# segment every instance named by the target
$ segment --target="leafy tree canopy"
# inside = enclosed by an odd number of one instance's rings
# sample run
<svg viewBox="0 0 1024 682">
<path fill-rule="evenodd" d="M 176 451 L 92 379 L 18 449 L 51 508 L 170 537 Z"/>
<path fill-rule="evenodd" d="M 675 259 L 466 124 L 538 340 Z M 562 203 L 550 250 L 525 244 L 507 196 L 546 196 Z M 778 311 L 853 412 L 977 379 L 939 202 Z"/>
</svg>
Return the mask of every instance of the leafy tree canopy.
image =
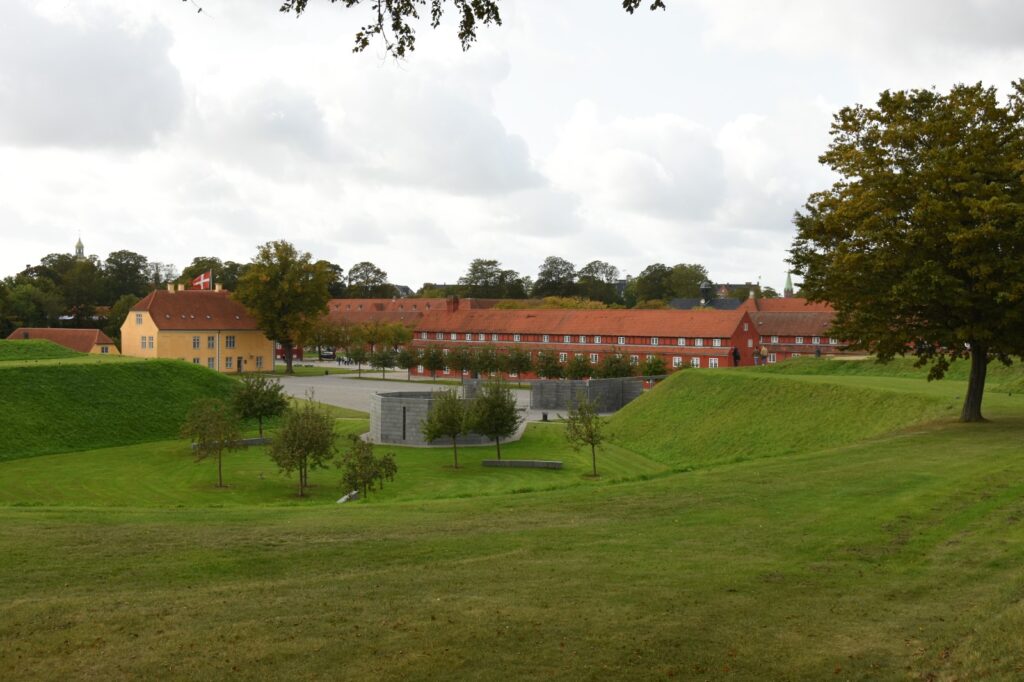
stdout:
<svg viewBox="0 0 1024 682">
<path fill-rule="evenodd" d="M 394 286 L 388 282 L 387 273 L 370 262 L 361 262 L 352 266 L 349 272 L 347 285 L 345 292 L 345 298 L 390 298 L 395 296 L 397 292 Z"/>
<path fill-rule="evenodd" d="M 576 294 L 575 282 L 577 277 L 574 264 L 562 258 L 554 256 L 550 256 L 545 259 L 538 272 L 538 276 L 533 286 L 532 295 L 537 297 L 554 296 L 565 296 L 570 297 Z"/>
<path fill-rule="evenodd" d="M 397 58 L 402 58 L 415 49 L 416 34 L 412 23 L 420 18 L 420 13 L 427 10 L 429 5 L 430 27 L 437 28 L 440 24 L 444 13 L 449 6 L 449 0 L 428 0 L 410 0 L 366 0 L 372 11 L 368 23 L 361 27 L 355 37 L 354 53 L 367 49 L 371 41 L 379 37 L 383 42 L 387 53 Z M 476 40 L 477 30 L 480 25 L 496 24 L 500 26 L 502 22 L 499 10 L 500 0 L 450 0 L 450 5 L 458 16 L 458 37 L 464 51 Z M 280 8 L 280 12 L 293 12 L 298 16 L 307 9 L 308 0 L 284 0 Z M 649 0 L 622 0 L 623 7 L 630 15 Z M 349 8 L 360 4 L 363 0 L 330 0 L 331 4 L 340 3 Z M 649 9 L 666 9 L 663 0 L 650 0 Z"/>
<path fill-rule="evenodd" d="M 933 90 L 883 91 L 874 108 L 859 105 L 844 108 L 834 117 L 829 148 L 819 159 L 841 177 L 831 188 L 812 194 L 795 219 L 798 232 L 789 259 L 803 279 L 802 292 L 812 300 L 828 300 L 838 310 L 831 335 L 852 340 L 853 347 L 871 350 L 883 361 L 909 352 L 931 366 L 930 377 L 941 378 L 952 359 L 971 357 L 971 374 L 961 416 L 962 421 L 982 420 L 981 403 L 988 359 L 1006 360 L 1024 353 L 1024 167 L 1024 81 L 1017 81 L 1006 104 L 1001 103 L 995 90 L 978 85 L 955 85 L 947 95 Z"/>
</svg>

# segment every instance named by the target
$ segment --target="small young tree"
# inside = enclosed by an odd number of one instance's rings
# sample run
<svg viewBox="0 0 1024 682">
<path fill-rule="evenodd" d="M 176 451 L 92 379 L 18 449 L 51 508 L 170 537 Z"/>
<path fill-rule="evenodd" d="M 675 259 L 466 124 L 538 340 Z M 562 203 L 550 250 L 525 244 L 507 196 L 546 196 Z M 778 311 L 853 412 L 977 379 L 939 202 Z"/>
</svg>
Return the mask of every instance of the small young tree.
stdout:
<svg viewBox="0 0 1024 682">
<path fill-rule="evenodd" d="M 372 367 L 381 371 L 381 378 L 386 379 L 386 369 L 395 365 L 396 355 L 392 349 L 386 346 L 384 346 L 370 354 L 369 360 Z"/>
<path fill-rule="evenodd" d="M 384 479 L 391 481 L 398 470 L 393 453 L 387 453 L 379 457 L 374 456 L 373 445 L 355 435 L 349 435 L 348 445 L 342 454 L 337 464 L 343 471 L 343 483 L 348 489 L 360 491 L 361 496 L 365 499 L 376 483 L 382 488 Z"/>
<path fill-rule="evenodd" d="M 487 377 L 501 369 L 501 359 L 493 346 L 488 345 L 480 349 L 476 354 L 476 360 L 475 367 L 478 374 L 482 377 Z"/>
<path fill-rule="evenodd" d="M 537 374 L 543 378 L 548 379 L 557 379 L 563 377 L 563 366 L 559 363 L 557 354 L 552 351 L 542 351 L 538 353 L 536 368 Z"/>
<path fill-rule="evenodd" d="M 284 413 L 288 406 L 288 399 L 284 392 L 284 388 L 279 381 L 260 374 L 248 374 L 242 376 L 242 386 L 235 395 L 234 402 L 235 409 L 243 419 L 257 418 L 259 425 L 259 437 L 263 438 L 263 419 L 278 416 Z"/>
<path fill-rule="evenodd" d="M 181 428 L 181 437 L 190 439 L 194 446 L 194 453 L 198 462 L 214 455 L 217 459 L 218 488 L 224 488 L 222 470 L 222 455 L 225 449 L 236 449 L 240 434 L 239 418 L 229 404 L 217 398 L 202 398 L 193 403 Z"/>
<path fill-rule="evenodd" d="M 438 346 L 430 345 L 422 352 L 421 363 L 425 369 L 431 373 L 431 379 L 436 378 L 437 371 L 441 370 L 445 367 L 446 357 Z"/>
<path fill-rule="evenodd" d="M 622 378 L 632 376 L 634 368 L 630 364 L 627 358 L 620 352 L 616 351 L 606 355 L 599 365 L 596 371 L 597 376 L 604 378 Z"/>
<path fill-rule="evenodd" d="M 646 358 L 641 368 L 641 374 L 644 376 L 659 376 L 667 373 L 667 367 L 662 357 L 654 355 Z"/>
<path fill-rule="evenodd" d="M 357 376 L 361 378 L 361 365 L 366 362 L 369 356 L 369 354 L 361 341 L 353 344 L 345 350 L 348 358 L 357 364 Z"/>
<path fill-rule="evenodd" d="M 500 440 L 513 435 L 523 420 L 517 409 L 515 396 L 511 388 L 498 378 L 484 384 L 473 403 L 469 430 L 487 436 L 496 442 L 497 459 L 501 459 Z"/>
<path fill-rule="evenodd" d="M 585 379 L 593 374 L 593 369 L 585 354 L 576 354 L 570 358 L 565 367 L 564 372 L 567 379 Z"/>
<path fill-rule="evenodd" d="M 451 369 L 458 372 L 460 376 L 460 380 L 464 383 L 466 371 L 472 371 L 474 366 L 474 358 L 473 354 L 468 348 L 462 347 L 458 347 L 453 349 L 447 354 L 446 365 Z"/>
<path fill-rule="evenodd" d="M 602 426 L 595 401 L 589 400 L 582 394 L 577 396 L 566 418 L 566 438 L 576 451 L 585 445 L 590 446 L 592 457 L 593 476 L 597 476 L 596 459 L 596 449 L 603 441 Z"/>
<path fill-rule="evenodd" d="M 411 369 L 419 365 L 421 361 L 421 357 L 419 351 L 415 348 L 405 346 L 399 350 L 395 357 L 395 362 L 396 366 L 407 370 L 407 381 L 411 381 Z"/>
<path fill-rule="evenodd" d="M 453 468 L 458 468 L 457 438 L 470 431 L 471 405 L 459 397 L 455 390 L 443 390 L 435 393 L 426 419 L 422 422 L 421 431 L 425 439 L 432 441 L 445 437 L 450 438 L 453 450 Z"/>
<path fill-rule="evenodd" d="M 530 372 L 533 370 L 533 364 L 530 353 L 517 346 L 510 349 L 507 356 L 506 365 L 509 372 L 521 376 Z"/>
<path fill-rule="evenodd" d="M 332 420 L 318 405 L 311 401 L 299 407 L 288 409 L 282 427 L 277 433 L 269 449 L 270 458 L 278 465 L 280 470 L 288 474 L 298 472 L 299 496 L 304 496 L 308 484 L 308 472 L 313 469 L 325 468 L 335 454 L 335 437 Z"/>
</svg>

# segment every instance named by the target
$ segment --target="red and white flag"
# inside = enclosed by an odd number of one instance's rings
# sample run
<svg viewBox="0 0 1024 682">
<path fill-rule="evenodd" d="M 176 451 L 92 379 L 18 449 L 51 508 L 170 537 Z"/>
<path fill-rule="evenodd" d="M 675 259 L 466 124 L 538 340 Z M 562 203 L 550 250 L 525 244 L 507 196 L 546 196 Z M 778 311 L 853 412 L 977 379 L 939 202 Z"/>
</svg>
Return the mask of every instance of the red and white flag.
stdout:
<svg viewBox="0 0 1024 682">
<path fill-rule="evenodd" d="M 191 284 L 191 288 L 196 289 L 212 289 L 212 269 L 199 275 L 192 280 Z"/>
</svg>

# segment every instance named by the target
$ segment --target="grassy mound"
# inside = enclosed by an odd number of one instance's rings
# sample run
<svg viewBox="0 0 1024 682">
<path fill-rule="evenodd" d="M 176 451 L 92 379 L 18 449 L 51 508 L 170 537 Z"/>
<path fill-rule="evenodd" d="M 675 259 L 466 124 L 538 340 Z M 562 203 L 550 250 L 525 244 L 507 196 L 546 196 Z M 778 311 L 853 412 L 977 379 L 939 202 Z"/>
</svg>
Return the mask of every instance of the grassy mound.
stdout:
<svg viewBox="0 0 1024 682">
<path fill-rule="evenodd" d="M 897 357 L 887 363 L 879 363 L 874 358 L 826 360 L 810 357 L 801 357 L 757 369 L 757 372 L 775 374 L 827 376 L 868 376 L 921 379 L 926 381 L 928 373 L 928 367 L 914 368 L 915 359 Z M 996 390 L 1009 385 L 1024 385 L 1024 363 L 1016 362 L 1008 367 L 995 360 L 990 362 L 986 378 L 988 386 Z M 970 362 L 965 360 L 959 360 L 952 363 L 943 380 L 967 381 L 970 371 Z"/>
<path fill-rule="evenodd" d="M 200 397 L 227 397 L 237 384 L 234 380 L 206 369 L 176 361 L 151 361 L 147 362 L 21 366 L 0 369 L 0 377 L 4 390 L 0 392 L 0 461 L 35 455 L 121 445 L 176 437 L 181 423 L 192 401 Z"/>
<path fill-rule="evenodd" d="M 613 416 L 608 423 L 611 441 L 679 469 L 829 448 L 844 445 L 946 414 L 954 403 L 937 396 L 909 394 L 824 383 L 801 381 L 799 377 L 733 372 L 684 371 L 676 374 Z"/>
<path fill-rule="evenodd" d="M 85 355 L 50 341 L 38 339 L 24 339 L 22 340 L 0 340 L 0 362 L 13 361 L 47 360 L 80 357 Z"/>
</svg>

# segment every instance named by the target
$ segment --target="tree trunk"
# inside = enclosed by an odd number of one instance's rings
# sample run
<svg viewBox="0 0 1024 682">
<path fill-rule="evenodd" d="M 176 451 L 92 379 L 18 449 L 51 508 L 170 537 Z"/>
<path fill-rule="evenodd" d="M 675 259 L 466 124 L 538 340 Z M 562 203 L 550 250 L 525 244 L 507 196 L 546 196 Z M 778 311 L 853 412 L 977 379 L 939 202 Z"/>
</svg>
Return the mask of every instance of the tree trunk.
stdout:
<svg viewBox="0 0 1024 682">
<path fill-rule="evenodd" d="M 357 361 L 357 374 L 358 378 L 361 378 L 361 361 Z"/>
<path fill-rule="evenodd" d="M 593 474 L 596 478 L 597 475 L 596 462 L 596 455 L 595 446 L 591 443 L 592 456 Z"/>
<path fill-rule="evenodd" d="M 218 451 L 218 487 L 220 488 L 224 487 L 223 485 L 222 470 L 222 453 Z"/>
<path fill-rule="evenodd" d="M 454 464 L 454 468 L 459 468 L 458 462 L 457 451 L 457 436 L 453 436 L 452 439 L 453 448 Z"/>
<path fill-rule="evenodd" d="M 500 437 L 495 438 L 497 453 L 497 459 L 501 461 L 500 442 Z"/>
<path fill-rule="evenodd" d="M 263 430 L 262 415 L 258 416 L 259 432 L 259 436 L 261 440 L 263 437 Z"/>
<path fill-rule="evenodd" d="M 286 367 L 285 373 L 290 375 L 294 373 L 292 364 L 293 360 L 293 345 L 291 341 L 282 342 L 282 347 L 284 351 Z"/>
<path fill-rule="evenodd" d="M 987 371 L 988 358 L 987 347 L 971 342 L 971 368 L 968 383 L 967 393 L 963 405 L 960 422 L 977 422 L 986 421 L 982 416 L 981 407 Z"/>
</svg>

